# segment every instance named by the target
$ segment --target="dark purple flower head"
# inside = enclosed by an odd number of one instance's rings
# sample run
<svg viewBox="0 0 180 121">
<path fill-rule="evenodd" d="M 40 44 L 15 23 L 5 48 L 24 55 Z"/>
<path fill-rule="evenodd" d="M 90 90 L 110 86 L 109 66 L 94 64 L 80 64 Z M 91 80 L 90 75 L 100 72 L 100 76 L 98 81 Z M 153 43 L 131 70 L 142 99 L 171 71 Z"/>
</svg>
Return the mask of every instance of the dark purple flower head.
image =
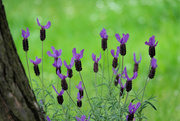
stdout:
<svg viewBox="0 0 180 121">
<path fill-rule="evenodd" d="M 127 71 L 125 66 L 124 70 L 126 79 L 128 80 L 126 81 L 132 81 L 130 80 L 136 79 L 137 75 L 137 71 L 136 73 L 135 71 L 132 78 L 129 78 L 128 74 L 127 76 Z"/>
<path fill-rule="evenodd" d="M 127 32 L 126 36 L 125 34 L 121 34 L 123 35 L 123 39 L 122 37 L 121 39 L 119 34 L 115 34 L 115 36 L 119 43 L 120 41 L 121 44 L 125 44 L 129 38 L 129 34 Z"/>
<path fill-rule="evenodd" d="M 47 121 L 51 121 L 48 115 L 47 118 L 46 116 Z"/>
<path fill-rule="evenodd" d="M 153 57 L 151 61 L 151 65 L 154 69 L 157 68 L 157 60 Z"/>
<path fill-rule="evenodd" d="M 72 53 L 73 53 L 73 57 L 77 60 L 80 60 L 83 56 L 84 49 L 79 52 L 81 53 L 76 53 L 76 48 L 73 48 Z"/>
<path fill-rule="evenodd" d="M 71 58 L 71 62 L 68 66 L 67 64 L 65 60 L 64 59 L 64 64 L 67 69 L 71 69 L 73 67 L 74 63 L 74 57 Z"/>
<path fill-rule="evenodd" d="M 138 61 L 136 60 L 136 56 L 134 52 L 133 57 L 134 55 L 134 61 L 137 65 L 138 64 L 140 63 L 142 58 L 140 53 L 140 60 Z"/>
<path fill-rule="evenodd" d="M 85 88 L 82 88 L 82 81 L 80 81 L 78 86 L 76 86 L 77 89 L 82 90 Z"/>
<path fill-rule="evenodd" d="M 52 86 L 57 94 L 59 95 L 57 96 L 62 96 L 64 93 L 64 91 L 63 88 L 59 94 L 58 92 L 54 86 L 53 84 Z"/>
<path fill-rule="evenodd" d="M 79 93 L 78 91 L 77 96 L 78 101 L 80 101 L 83 97 L 84 96 L 80 96 L 80 91 Z"/>
<path fill-rule="evenodd" d="M 28 32 L 25 32 L 25 30 L 22 30 L 22 36 L 25 40 L 26 39 L 30 36 L 29 29 L 27 27 L 26 30 Z"/>
<path fill-rule="evenodd" d="M 41 63 L 41 59 L 39 57 L 39 60 L 37 56 L 36 55 L 36 60 L 34 61 L 29 58 L 30 62 L 34 64 L 35 65 L 39 65 L 37 64 Z"/>
<path fill-rule="evenodd" d="M 116 55 L 114 54 L 115 52 L 112 48 L 111 53 L 111 54 L 114 58 L 118 58 L 119 57 L 120 47 L 118 46 L 117 48 Z"/>
<path fill-rule="evenodd" d="M 45 26 L 42 26 L 39 22 L 38 17 L 37 19 L 37 23 L 40 27 L 41 26 L 42 29 L 47 29 L 51 26 L 51 22 L 49 20 Z"/>
<path fill-rule="evenodd" d="M 155 45 L 155 36 L 153 34 L 153 36 L 149 38 L 149 42 L 146 41 L 145 44 L 151 46 L 152 47 L 156 47 L 158 43 L 157 41 Z"/>
<path fill-rule="evenodd" d="M 103 28 L 100 33 L 101 38 L 104 39 L 108 39 L 108 36 L 106 32 L 106 29 Z"/>
<path fill-rule="evenodd" d="M 57 68 L 59 68 L 63 65 L 62 64 L 61 58 L 56 59 L 58 60 L 55 59 L 53 64 L 52 65 Z"/>
<path fill-rule="evenodd" d="M 136 105 L 132 105 L 132 103 L 130 103 L 129 108 L 129 115 L 126 116 L 126 120 L 128 121 L 132 121 L 134 119 L 134 115 L 138 108 L 140 107 L 141 103 L 139 101 Z"/>
<path fill-rule="evenodd" d="M 61 79 L 62 80 L 66 79 L 68 76 L 68 72 L 66 76 L 60 73 L 58 69 L 57 71 L 57 74 Z"/>
<path fill-rule="evenodd" d="M 101 58 L 101 52 L 99 58 L 96 59 L 96 56 L 93 52 L 92 56 L 93 62 L 94 60 L 97 64 L 98 62 Z"/>
<path fill-rule="evenodd" d="M 90 116 L 89 115 L 88 120 L 84 120 L 86 119 L 86 116 L 84 115 L 80 118 L 76 116 L 77 121 L 89 121 L 90 120 Z"/>
<path fill-rule="evenodd" d="M 61 49 L 57 50 L 55 50 L 55 49 L 52 45 L 51 49 L 53 50 L 53 54 L 52 55 L 50 51 L 47 51 L 48 56 L 54 57 L 56 60 L 60 55 L 61 57 L 62 50 Z"/>
</svg>

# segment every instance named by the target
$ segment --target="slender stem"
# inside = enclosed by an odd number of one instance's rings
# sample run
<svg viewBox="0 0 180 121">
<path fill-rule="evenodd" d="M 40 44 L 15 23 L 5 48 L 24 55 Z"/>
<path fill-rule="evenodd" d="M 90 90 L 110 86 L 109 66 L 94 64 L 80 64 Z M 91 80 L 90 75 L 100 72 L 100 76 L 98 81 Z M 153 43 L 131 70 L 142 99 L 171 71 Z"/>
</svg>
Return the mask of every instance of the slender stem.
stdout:
<svg viewBox="0 0 180 121">
<path fill-rule="evenodd" d="M 112 73 L 112 77 L 110 83 L 109 90 L 110 96 L 111 94 L 111 86 L 113 79 L 114 73 Z"/>
<path fill-rule="evenodd" d="M 63 105 L 61 105 L 62 107 L 63 113 L 64 111 L 65 118 L 66 120 L 66 115 Z"/>
<path fill-rule="evenodd" d="M 126 99 L 124 105 L 126 105 L 127 100 L 129 92 L 127 92 Z"/>
<path fill-rule="evenodd" d="M 69 93 L 71 96 L 71 78 L 69 78 Z M 71 108 L 70 103 L 71 105 L 70 101 L 71 101 L 69 97 L 69 121 L 70 119 L 70 106 Z"/>
<path fill-rule="evenodd" d="M 123 69 L 124 57 L 123 55 L 122 57 L 122 64 L 121 71 L 121 75 L 120 80 L 122 80 L 122 75 Z M 120 94 L 121 90 L 121 86 L 120 84 L 119 95 L 119 104 L 120 102 Z"/>
<path fill-rule="evenodd" d="M 44 96 L 44 90 L 45 88 L 43 80 L 43 40 L 42 42 L 42 80 L 41 80 L 43 87 L 44 85 L 43 94 L 43 98 Z M 45 105 L 45 101 L 44 99 L 44 103 Z M 40 78 L 40 77 L 39 76 L 39 78 Z"/>
<path fill-rule="evenodd" d="M 30 83 L 31 88 L 33 89 L 31 78 L 30 73 L 28 61 L 27 52 L 25 52 L 26 54 L 26 58 L 28 70 L 29 75 Z"/>
<path fill-rule="evenodd" d="M 110 81 L 110 75 L 109 68 L 109 64 L 108 51 L 108 47 L 107 50 L 107 57 L 108 67 L 108 71 L 109 83 Z"/>
<path fill-rule="evenodd" d="M 102 84 L 103 84 L 104 72 L 105 60 L 105 52 L 104 50 L 103 60 L 103 64 L 102 77 Z M 101 98 L 102 96 L 103 85 L 101 85 Z"/>
<path fill-rule="evenodd" d="M 73 100 L 68 92 L 66 91 L 69 97 L 72 101 L 74 104 L 75 105 L 77 106 L 75 102 Z M 77 107 L 81 113 L 82 114 L 83 114 L 80 109 L 80 108 Z"/>
<path fill-rule="evenodd" d="M 38 76 L 42 84 L 43 92 L 43 97 L 42 95 L 43 100 L 43 104 L 45 104 L 45 100 L 44 91 L 45 87 L 43 82 L 40 77 L 41 76 Z"/>
<path fill-rule="evenodd" d="M 97 97 L 97 93 L 98 95 L 97 90 L 97 73 L 95 73 L 95 85 L 96 95 L 96 99 Z"/>
<path fill-rule="evenodd" d="M 145 85 L 143 89 L 143 92 L 141 100 L 141 106 L 142 108 L 142 104 L 145 91 L 146 87 L 147 84 L 149 80 L 149 76 L 151 64 L 152 59 L 151 58 L 150 63 L 148 73 L 148 75 L 146 79 Z M 139 121 L 143 120 L 141 118 L 142 109 L 139 115 Z"/>
</svg>

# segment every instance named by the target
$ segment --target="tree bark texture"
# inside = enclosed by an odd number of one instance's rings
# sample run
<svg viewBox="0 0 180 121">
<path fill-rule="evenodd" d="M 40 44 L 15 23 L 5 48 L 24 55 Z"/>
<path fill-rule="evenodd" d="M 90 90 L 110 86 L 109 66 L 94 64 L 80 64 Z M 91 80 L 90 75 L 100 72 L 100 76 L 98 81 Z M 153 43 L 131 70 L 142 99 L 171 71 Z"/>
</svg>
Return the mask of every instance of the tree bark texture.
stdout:
<svg viewBox="0 0 180 121">
<path fill-rule="evenodd" d="M 44 116 L 42 114 L 38 105 L 34 94 L 30 87 L 26 74 L 19 57 L 17 53 L 15 45 L 11 34 L 8 25 L 2 0 L 0 0 L 0 121 L 41 121 L 45 120 Z"/>
</svg>

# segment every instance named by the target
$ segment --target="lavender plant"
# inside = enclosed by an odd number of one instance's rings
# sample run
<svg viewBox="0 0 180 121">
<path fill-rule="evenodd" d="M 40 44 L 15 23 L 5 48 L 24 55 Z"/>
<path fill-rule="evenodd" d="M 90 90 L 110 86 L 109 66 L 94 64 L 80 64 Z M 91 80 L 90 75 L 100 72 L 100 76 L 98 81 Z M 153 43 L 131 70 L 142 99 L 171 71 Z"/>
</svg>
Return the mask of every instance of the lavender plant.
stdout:
<svg viewBox="0 0 180 121">
<path fill-rule="evenodd" d="M 133 75 L 130 79 L 129 75 L 130 75 L 125 65 L 124 58 L 126 54 L 126 43 L 129 39 L 129 34 L 121 34 L 123 35 L 122 39 L 119 34 L 115 34 L 115 38 L 121 43 L 117 48 L 116 52 L 115 54 L 115 50 L 110 50 L 113 57 L 112 64 L 112 76 L 111 81 L 109 73 L 107 76 L 103 73 L 106 71 L 110 71 L 105 69 L 105 50 L 109 51 L 107 42 L 108 36 L 105 28 L 104 27 L 100 33 L 102 40 L 101 46 L 104 52 L 103 57 L 103 68 L 99 70 L 98 65 L 100 65 L 101 51 L 99 58 L 96 58 L 96 54 L 92 53 L 92 69 L 95 74 L 95 86 L 96 96 L 89 98 L 88 94 L 91 93 L 86 89 L 85 82 L 81 74 L 83 72 L 82 65 L 83 61 L 80 60 L 83 58 L 84 48 L 78 54 L 76 51 L 77 48 L 73 48 L 72 52 L 73 56 L 69 65 L 64 59 L 64 65 L 67 69 L 66 72 L 62 72 L 61 68 L 63 65 L 62 60 L 60 57 L 62 53 L 62 49 L 56 50 L 52 45 L 53 54 L 49 51 L 47 51 L 47 55 L 54 58 L 54 63 L 52 64 L 56 69 L 55 74 L 61 81 L 61 90 L 62 91 L 58 92 L 58 87 L 60 80 L 52 82 L 45 86 L 43 82 L 40 77 L 40 73 L 38 65 L 42 62 L 36 55 L 36 60 L 34 61 L 30 59 L 30 62 L 34 64 L 34 69 L 36 76 L 39 76 L 39 78 L 42 83 L 42 87 L 41 91 L 36 92 L 36 89 L 34 89 L 36 96 L 39 97 L 38 93 L 42 93 L 43 97 L 36 98 L 43 102 L 41 104 L 46 105 L 45 109 L 47 109 L 44 114 L 47 120 L 47 121 L 56 120 L 71 120 L 84 121 L 95 120 L 99 121 L 106 120 L 118 120 L 122 121 L 125 120 L 130 121 L 135 120 L 142 120 L 147 118 L 143 114 L 143 110 L 149 105 L 153 107 L 156 110 L 155 106 L 150 102 L 155 99 L 151 95 L 147 100 L 143 101 L 144 96 L 146 87 L 149 80 L 154 78 L 157 65 L 157 61 L 154 56 L 155 56 L 155 48 L 158 42 L 155 45 L 155 36 L 150 37 L 149 42 L 146 41 L 145 44 L 149 46 L 150 63 L 149 70 L 144 87 L 138 87 L 142 88 L 140 92 L 132 91 L 133 87 L 133 83 L 136 83 L 136 81 L 131 81 L 136 79 L 139 74 L 138 73 L 139 65 L 142 59 L 141 54 L 138 62 L 136 59 L 136 53 L 133 54 L 134 68 L 131 72 L 133 72 Z M 77 99 L 73 98 L 71 94 L 71 90 L 75 91 L 75 87 L 71 87 L 71 80 L 75 81 L 73 78 L 73 67 L 75 62 L 75 68 L 79 75 L 81 80 L 76 88 L 79 90 L 77 94 Z M 43 42 L 46 36 L 45 29 L 48 29 L 51 25 L 50 20 L 44 27 L 40 24 L 38 18 L 37 20 L 38 25 L 41 26 L 40 34 L 40 38 Z M 22 30 L 23 41 L 23 45 L 24 51 L 28 51 L 28 44 L 27 37 L 30 36 L 28 27 L 26 32 Z M 87 96 L 87 100 L 83 100 L 83 102 L 88 101 L 90 109 L 82 108 L 87 106 L 82 103 L 82 97 Z M 97 85 L 97 76 L 102 76 L 102 81 L 100 85 Z M 56 97 L 53 93 L 47 89 L 53 87 L 57 95 Z M 69 97 L 69 102 L 67 105 L 67 98 L 64 93 L 65 91 Z M 128 97 L 130 92 L 135 98 L 131 99 Z M 97 88 L 101 88 L 101 95 L 98 94 Z M 103 91 L 103 85 L 106 85 L 106 89 L 107 93 Z M 51 97 L 49 101 L 45 102 L 45 97 Z M 48 115 L 48 113 L 54 111 L 53 115 Z M 61 105 L 62 109 L 58 108 L 57 104 Z M 68 86 L 67 79 L 69 77 L 69 84 Z M 53 105 L 54 109 L 48 108 Z M 57 91 L 54 85 L 57 84 Z M 113 86 L 112 84 L 113 80 L 115 82 Z M 136 105 L 132 105 L 135 101 Z M 88 119 L 85 119 L 87 115 Z M 66 73 L 66 75 L 61 74 Z M 83 93 L 85 89 L 85 94 Z M 77 102 L 75 104 L 75 99 Z M 43 55 L 42 60 L 43 62 Z"/>
</svg>

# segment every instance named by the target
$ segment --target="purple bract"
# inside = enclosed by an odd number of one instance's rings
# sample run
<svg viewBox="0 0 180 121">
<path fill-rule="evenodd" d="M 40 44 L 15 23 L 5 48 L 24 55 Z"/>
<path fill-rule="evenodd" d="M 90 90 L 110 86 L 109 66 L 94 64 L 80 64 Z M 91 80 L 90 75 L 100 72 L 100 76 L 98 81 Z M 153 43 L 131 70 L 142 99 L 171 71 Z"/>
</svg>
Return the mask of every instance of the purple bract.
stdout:
<svg viewBox="0 0 180 121">
<path fill-rule="evenodd" d="M 61 57 L 62 50 L 61 49 L 57 50 L 55 50 L 55 49 L 52 45 L 51 49 L 53 50 L 53 54 L 52 55 L 50 51 L 47 51 L 48 56 L 54 57 L 56 60 L 60 55 Z"/>
<path fill-rule="evenodd" d="M 59 68 L 63 65 L 62 64 L 61 58 L 56 59 L 58 60 L 55 59 L 53 64 L 52 65 L 57 68 Z"/>
<path fill-rule="evenodd" d="M 108 39 L 108 36 L 106 32 L 106 29 L 103 28 L 100 33 L 101 38 L 106 39 Z"/>
<path fill-rule="evenodd" d="M 128 74 L 127 76 L 127 71 L 125 66 L 124 70 L 126 79 L 128 80 L 126 81 L 132 81 L 130 80 L 136 79 L 137 75 L 137 71 L 136 73 L 135 71 L 132 78 L 129 78 Z"/>
<path fill-rule="evenodd" d="M 125 34 L 121 34 L 123 35 L 123 39 L 122 37 L 121 39 L 119 34 L 115 34 L 115 36 L 118 42 L 122 43 L 120 44 L 125 44 L 129 38 L 129 34 L 127 32 L 126 36 Z"/>
<path fill-rule="evenodd" d="M 149 38 L 149 42 L 146 41 L 145 44 L 151 46 L 152 48 L 152 46 L 156 47 L 158 43 L 157 41 L 155 45 L 155 36 L 153 34 L 153 36 Z"/>
<path fill-rule="evenodd" d="M 151 65 L 154 69 L 157 68 L 157 60 L 153 57 L 151 61 Z"/>
<path fill-rule="evenodd" d="M 29 58 L 30 62 L 34 64 L 35 65 L 39 64 L 40 62 L 41 64 L 41 59 L 39 57 L 39 60 L 37 56 L 36 55 L 36 60 L 34 61 Z"/>
<path fill-rule="evenodd" d="M 59 94 L 58 92 L 54 86 L 53 84 L 52 86 L 57 94 L 59 95 L 57 96 L 62 96 L 64 93 L 64 91 L 63 88 Z"/>
<path fill-rule="evenodd" d="M 115 52 L 112 48 L 111 53 L 111 54 L 114 58 L 118 58 L 119 57 L 120 47 L 118 46 L 117 48 L 116 55 L 114 54 Z"/>
<path fill-rule="evenodd" d="M 85 88 L 82 88 L 82 81 L 80 81 L 78 86 L 75 87 L 79 89 L 79 90 L 83 90 Z"/>
<path fill-rule="evenodd" d="M 98 62 L 101 58 L 101 52 L 99 58 L 96 59 L 96 56 L 93 52 L 92 56 L 93 62 L 94 60 L 97 64 Z"/>
<path fill-rule="evenodd" d="M 42 29 L 47 29 L 51 26 L 51 22 L 49 20 L 45 26 L 42 26 L 39 22 L 38 17 L 37 19 L 37 23 L 40 27 L 41 26 Z"/>
<path fill-rule="evenodd" d="M 71 69 L 73 67 L 74 63 L 74 57 L 71 58 L 71 62 L 68 66 L 67 64 L 65 60 L 64 59 L 64 64 L 67 69 Z"/>
<path fill-rule="evenodd" d="M 140 63 L 142 58 L 140 53 L 140 60 L 138 61 L 136 60 L 136 56 L 134 52 L 133 57 L 134 55 L 134 61 L 137 65 L 138 64 Z"/>
<path fill-rule="evenodd" d="M 25 40 L 26 39 L 30 36 L 29 30 L 30 29 L 26 28 L 26 33 L 25 30 L 22 30 L 22 36 Z"/>
</svg>

